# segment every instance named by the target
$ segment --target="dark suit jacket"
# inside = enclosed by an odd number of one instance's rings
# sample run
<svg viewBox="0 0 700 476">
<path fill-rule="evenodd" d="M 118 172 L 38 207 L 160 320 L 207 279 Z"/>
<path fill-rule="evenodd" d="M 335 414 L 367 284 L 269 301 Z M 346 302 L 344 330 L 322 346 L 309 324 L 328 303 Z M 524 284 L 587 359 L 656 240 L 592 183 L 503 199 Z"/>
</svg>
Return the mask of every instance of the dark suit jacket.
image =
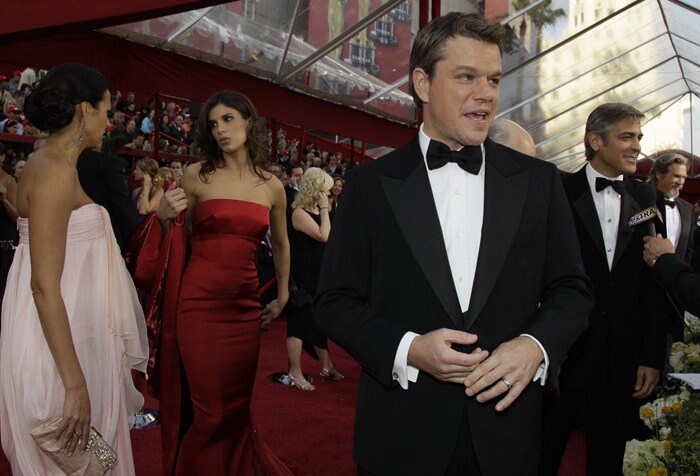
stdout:
<svg viewBox="0 0 700 476">
<path fill-rule="evenodd" d="M 541 387 L 536 382 L 528 386 L 510 410 L 497 414 L 493 403 L 477 404 L 460 385 L 439 382 L 424 372 L 404 391 L 391 377 L 398 344 L 407 331 L 425 333 L 441 328 L 466 330 L 478 334 L 480 347 L 491 350 L 525 332 L 538 338 L 555 367 L 584 328 L 592 302 L 580 259 L 575 233 L 556 167 L 486 140 L 485 201 L 481 242 L 469 312 L 463 320 L 450 269 L 442 232 L 417 136 L 412 142 L 382 158 L 350 172 L 325 251 L 314 313 L 322 329 L 361 363 L 363 370 L 358 391 L 354 456 L 360 467 L 374 474 L 429 475 L 444 474 L 454 452 L 460 426 L 467 417 L 475 451 L 484 476 L 533 473 L 538 461 L 541 424 Z"/>
<path fill-rule="evenodd" d="M 562 386 L 578 388 L 589 385 L 594 375 L 600 376 L 605 371 L 611 386 L 625 393 L 632 393 L 638 365 L 663 368 L 665 345 L 665 332 L 662 315 L 667 303 L 660 288 L 653 284 L 650 269 L 644 265 L 642 258 L 644 226 L 630 227 L 628 223 L 630 217 L 641 209 L 633 194 L 636 186 L 629 178 L 624 179 L 626 191 L 622 198 L 620 219 L 612 271 L 608 265 L 600 223 L 584 167 L 579 171 L 563 178 L 564 189 L 572 210 L 584 265 L 588 276 L 593 284 L 595 307 L 591 314 L 589 327 L 579 338 L 562 367 L 559 380 Z"/>
<path fill-rule="evenodd" d="M 673 297 L 674 301 L 678 303 L 691 313 L 696 315 L 700 315 L 700 275 L 694 272 L 678 255 L 670 254 L 664 254 L 657 259 L 653 268 L 653 274 L 655 281 L 661 285 Z"/>
<path fill-rule="evenodd" d="M 138 215 L 134 204 L 130 197 L 126 181 L 126 175 L 122 167 L 120 159 L 95 150 L 86 150 L 78 157 L 77 168 L 80 183 L 84 191 L 93 201 L 106 209 L 109 214 L 116 239 L 123 252 L 129 238 L 138 224 Z"/>
<path fill-rule="evenodd" d="M 291 210 L 291 206 L 298 192 L 299 191 L 288 185 L 286 185 L 285 188 L 285 192 L 287 203 L 287 210 L 289 211 Z"/>
<path fill-rule="evenodd" d="M 693 235 L 695 223 L 693 207 L 690 203 L 680 198 L 676 198 L 677 207 L 680 213 L 681 223 L 681 231 L 678 244 L 676 248 L 676 254 L 682 258 L 686 263 L 690 264 L 692 260 L 694 245 Z M 660 211 L 663 219 L 661 226 L 657 226 L 657 231 L 667 238 L 666 221 L 666 207 L 663 193 L 659 192 L 657 203 L 657 207 Z"/>
</svg>

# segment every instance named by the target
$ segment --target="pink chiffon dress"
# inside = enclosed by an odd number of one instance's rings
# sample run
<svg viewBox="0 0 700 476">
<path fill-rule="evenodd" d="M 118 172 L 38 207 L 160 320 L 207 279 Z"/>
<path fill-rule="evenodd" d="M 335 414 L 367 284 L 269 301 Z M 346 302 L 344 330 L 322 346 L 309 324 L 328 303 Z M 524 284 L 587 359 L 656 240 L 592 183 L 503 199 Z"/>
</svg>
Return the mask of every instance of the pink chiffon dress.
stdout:
<svg viewBox="0 0 700 476">
<path fill-rule="evenodd" d="M 116 243 L 107 212 L 97 204 L 88 204 L 72 212 L 69 220 L 64 268 L 61 280 L 61 293 L 65 303 L 74 345 L 87 383 L 91 407 L 91 423 L 118 454 L 118 460 L 110 475 L 125 476 L 135 474 L 129 433 L 131 416 L 143 406 L 143 397 L 134 386 L 130 370 L 134 369 L 145 372 L 148 353 L 148 347 L 143 313 L 134 287 Z M 59 475 L 63 474 L 39 448 L 29 433 L 39 423 L 61 415 L 64 401 L 64 388 L 42 330 L 30 287 L 31 270 L 27 219 L 21 217 L 18 221 L 20 240 L 8 278 L 2 306 L 2 324 L 0 336 L 0 433 L 3 450 L 11 464 L 13 475 Z"/>
</svg>

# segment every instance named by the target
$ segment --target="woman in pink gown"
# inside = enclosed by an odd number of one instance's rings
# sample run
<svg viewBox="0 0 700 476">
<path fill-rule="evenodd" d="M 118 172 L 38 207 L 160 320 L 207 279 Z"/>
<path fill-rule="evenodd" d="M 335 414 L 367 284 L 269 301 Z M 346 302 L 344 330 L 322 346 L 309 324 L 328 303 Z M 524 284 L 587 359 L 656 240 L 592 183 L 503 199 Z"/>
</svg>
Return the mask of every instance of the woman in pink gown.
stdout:
<svg viewBox="0 0 700 476">
<path fill-rule="evenodd" d="M 65 64 L 52 68 L 29 98 L 25 110 L 33 124 L 50 133 L 45 143 L 25 166 L 17 195 L 20 241 L 9 275 L 2 308 L 2 333 L 0 337 L 0 431 L 3 449 L 11 464 L 14 475 L 59 475 L 64 474 L 35 443 L 30 433 L 39 423 L 61 416 L 61 425 L 54 435 L 69 456 L 85 448 L 90 427 L 94 426 L 119 456 L 111 475 L 135 475 L 129 435 L 129 418 L 142 406 L 143 398 L 133 386 L 130 369 L 145 370 L 147 350 L 144 320 L 134 288 L 119 252 L 106 211 L 90 201 L 80 186 L 75 167 L 78 157 L 83 150 L 100 146 L 110 107 L 109 85 L 100 73 L 82 65 Z"/>
<path fill-rule="evenodd" d="M 166 474 L 175 460 L 175 474 L 179 476 L 230 476 L 287 475 L 291 472 L 265 445 L 251 422 L 250 405 L 258 360 L 261 325 L 278 316 L 288 298 L 289 248 L 286 231 L 286 198 L 283 185 L 277 178 L 259 168 L 263 158 L 257 113 L 247 97 L 235 92 L 226 90 L 211 96 L 202 108 L 198 128 L 198 137 L 203 153 L 202 161 L 187 168 L 181 180 L 182 189 L 167 191 L 158 214 L 161 220 L 173 219 L 183 209 L 187 210 L 185 223 L 191 228 L 191 257 L 185 268 L 180 287 L 176 321 L 177 350 L 181 359 L 194 413 L 193 423 L 187 428 L 180 418 L 175 425 L 167 411 L 161 411 Z M 255 255 L 268 228 L 271 232 L 278 296 L 263 309 L 260 304 Z M 161 382 L 161 408 L 171 408 L 168 399 L 174 398 L 174 392 L 164 389 L 172 380 Z M 175 433 L 183 435 L 178 449 L 164 443 L 172 440 Z"/>
</svg>

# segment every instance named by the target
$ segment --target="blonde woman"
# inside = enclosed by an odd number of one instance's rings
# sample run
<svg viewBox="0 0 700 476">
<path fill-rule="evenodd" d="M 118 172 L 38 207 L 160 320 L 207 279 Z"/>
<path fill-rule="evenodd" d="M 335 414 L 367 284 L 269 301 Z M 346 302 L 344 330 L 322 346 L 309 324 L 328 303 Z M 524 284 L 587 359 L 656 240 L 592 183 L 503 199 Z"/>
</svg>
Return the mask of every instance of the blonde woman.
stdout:
<svg viewBox="0 0 700 476">
<path fill-rule="evenodd" d="M 330 232 L 331 226 L 329 215 L 329 192 L 333 185 L 333 178 L 319 168 L 310 167 L 305 173 L 299 185 L 299 191 L 293 203 L 289 231 L 289 236 L 291 251 L 291 274 L 297 286 L 306 290 L 313 296 L 316 291 L 324 248 Z M 322 368 L 320 374 L 323 379 L 340 380 L 344 378 L 333 366 L 328 352 L 327 339 L 314 322 L 310 304 L 300 308 L 292 308 L 289 313 L 287 327 L 287 347 L 289 359 L 289 380 L 291 385 L 302 390 L 314 390 L 315 386 L 305 379 L 301 366 L 301 354 L 304 343 L 309 344 L 308 349 L 311 355 L 319 358 Z"/>
<path fill-rule="evenodd" d="M 132 197 L 135 203 L 139 215 L 144 216 L 156 211 L 159 203 L 163 195 L 162 178 L 158 175 L 159 169 L 158 164 L 154 159 L 148 158 L 143 158 L 136 162 L 133 174 L 135 180 L 142 185 L 133 190 Z"/>
</svg>

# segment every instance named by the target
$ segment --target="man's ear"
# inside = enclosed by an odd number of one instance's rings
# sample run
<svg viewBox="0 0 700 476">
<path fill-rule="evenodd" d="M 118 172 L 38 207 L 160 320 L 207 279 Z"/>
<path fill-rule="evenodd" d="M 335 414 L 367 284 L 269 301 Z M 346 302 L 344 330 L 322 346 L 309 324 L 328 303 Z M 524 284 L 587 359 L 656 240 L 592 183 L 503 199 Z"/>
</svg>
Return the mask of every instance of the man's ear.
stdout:
<svg viewBox="0 0 700 476">
<path fill-rule="evenodd" d="M 588 135 L 589 144 L 594 151 L 599 151 L 604 144 L 604 142 L 603 137 L 599 134 L 595 132 L 589 132 Z"/>
<path fill-rule="evenodd" d="M 426 72 L 421 68 L 415 68 L 412 73 L 413 86 L 414 90 L 423 103 L 429 103 L 429 99 L 430 79 Z"/>
</svg>

